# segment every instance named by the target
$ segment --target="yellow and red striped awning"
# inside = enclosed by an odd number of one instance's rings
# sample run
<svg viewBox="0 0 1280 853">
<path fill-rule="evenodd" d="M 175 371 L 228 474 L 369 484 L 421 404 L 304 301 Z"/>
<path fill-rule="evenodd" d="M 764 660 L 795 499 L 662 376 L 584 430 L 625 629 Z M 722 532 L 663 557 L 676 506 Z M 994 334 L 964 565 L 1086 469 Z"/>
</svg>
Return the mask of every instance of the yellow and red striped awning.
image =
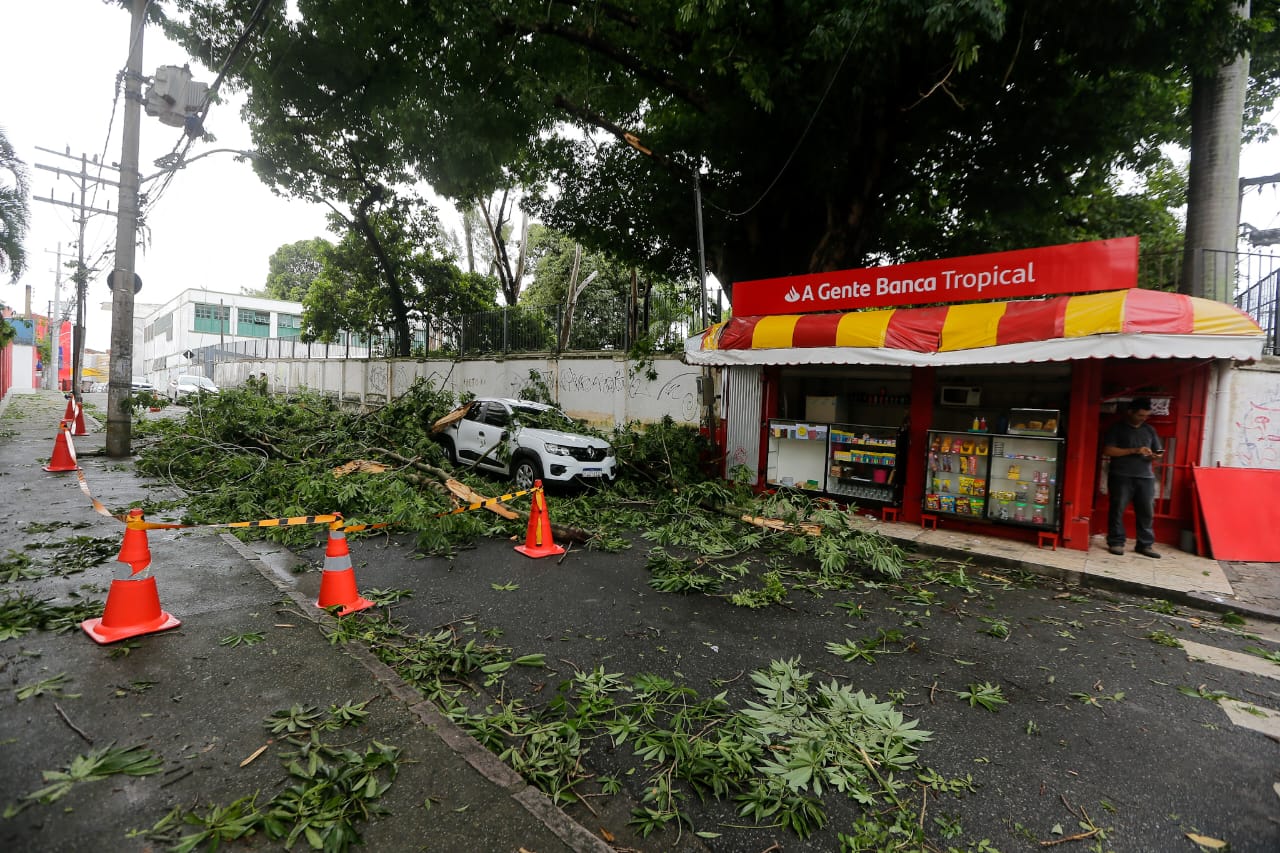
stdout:
<svg viewBox="0 0 1280 853">
<path fill-rule="evenodd" d="M 701 364 L 897 363 L 902 364 L 967 364 L 1049 361 L 1108 357 L 1231 358 L 1250 361 L 1260 357 L 1265 335 L 1250 316 L 1227 304 L 1165 292 L 1134 289 L 1045 299 L 961 304 L 843 313 L 736 317 L 712 327 L 686 341 L 686 361 Z"/>
</svg>

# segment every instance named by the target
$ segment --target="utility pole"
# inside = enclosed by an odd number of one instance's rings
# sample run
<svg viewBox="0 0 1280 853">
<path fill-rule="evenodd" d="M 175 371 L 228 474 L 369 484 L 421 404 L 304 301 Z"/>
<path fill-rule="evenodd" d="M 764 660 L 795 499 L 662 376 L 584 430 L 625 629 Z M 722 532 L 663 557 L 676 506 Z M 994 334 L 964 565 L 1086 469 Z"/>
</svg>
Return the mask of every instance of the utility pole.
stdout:
<svg viewBox="0 0 1280 853">
<path fill-rule="evenodd" d="M 111 351 L 109 375 L 107 425 L 105 449 L 107 457 L 117 458 L 130 456 L 131 450 L 131 412 L 129 406 L 133 368 L 134 277 L 139 179 L 138 165 L 142 90 L 142 66 L 146 0 L 132 0 L 129 53 L 125 79 L 122 154 L 120 164 L 119 195 L 112 310 Z"/>
<path fill-rule="evenodd" d="M 77 212 L 74 220 L 79 228 L 77 269 L 73 279 L 76 285 L 76 317 L 73 329 L 72 354 L 72 392 L 79 403 L 81 399 L 81 386 L 83 354 L 85 335 L 85 310 L 89 272 L 84 259 L 85 231 L 90 214 L 116 215 L 111 210 L 90 207 L 87 202 L 88 184 L 106 184 L 115 186 L 117 182 L 89 175 L 89 159 L 82 153 L 79 158 L 80 172 L 74 172 L 54 166 L 36 163 L 36 168 L 52 172 L 61 177 L 69 177 L 78 184 L 79 200 L 70 202 L 53 199 L 52 189 L 49 198 L 34 196 L 35 200 L 71 208 Z M 69 154 L 37 146 L 37 150 L 69 159 L 76 159 Z M 99 168 L 110 168 L 94 163 Z"/>
<path fill-rule="evenodd" d="M 57 243 L 57 262 L 55 273 L 55 283 L 54 296 L 48 319 L 50 351 L 49 359 L 45 366 L 43 378 L 43 385 L 45 390 L 57 390 L 58 384 L 57 378 L 60 367 L 58 343 L 58 334 L 60 323 L 57 319 L 60 311 L 60 297 L 62 262 L 61 243 Z"/>
</svg>

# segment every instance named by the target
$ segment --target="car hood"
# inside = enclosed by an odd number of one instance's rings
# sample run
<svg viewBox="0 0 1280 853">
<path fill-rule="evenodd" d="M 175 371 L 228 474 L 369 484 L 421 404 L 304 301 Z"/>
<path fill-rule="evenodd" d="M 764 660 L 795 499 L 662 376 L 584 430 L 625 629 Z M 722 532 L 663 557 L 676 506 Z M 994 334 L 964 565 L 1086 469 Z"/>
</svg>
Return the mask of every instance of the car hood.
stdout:
<svg viewBox="0 0 1280 853">
<path fill-rule="evenodd" d="M 536 440 L 546 443 L 552 443 L 570 447 L 578 447 L 604 449 L 611 449 L 608 442 L 597 438 L 554 430 L 531 427 L 522 427 L 519 434 L 522 439 L 529 440 Z"/>
</svg>

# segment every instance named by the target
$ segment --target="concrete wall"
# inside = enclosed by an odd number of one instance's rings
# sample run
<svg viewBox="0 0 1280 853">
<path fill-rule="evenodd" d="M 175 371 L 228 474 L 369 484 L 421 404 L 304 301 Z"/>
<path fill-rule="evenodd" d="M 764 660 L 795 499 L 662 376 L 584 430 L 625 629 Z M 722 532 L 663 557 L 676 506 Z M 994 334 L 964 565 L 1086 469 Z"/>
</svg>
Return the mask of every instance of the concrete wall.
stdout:
<svg viewBox="0 0 1280 853">
<path fill-rule="evenodd" d="M 458 395 L 518 397 L 534 373 L 550 391 L 552 398 L 570 415 L 604 427 L 630 421 L 655 422 L 668 415 L 678 423 L 698 425 L 697 384 L 699 369 L 686 365 L 675 356 L 656 356 L 652 366 L 658 377 L 652 380 L 637 372 L 631 362 L 621 355 L 595 358 L 514 358 L 501 361 L 483 360 L 368 360 L 270 359 L 216 364 L 214 382 L 220 386 L 238 386 L 251 376 L 265 376 L 272 391 L 285 392 L 305 388 L 318 391 L 356 405 L 378 405 L 403 394 L 420 376 Z"/>
<path fill-rule="evenodd" d="M 1224 398 L 1229 411 L 1226 421 L 1226 446 L 1223 464 L 1230 467 L 1247 467 L 1280 470 L 1280 358 L 1268 357 L 1253 365 L 1239 367 L 1232 372 L 1228 392 Z"/>
</svg>

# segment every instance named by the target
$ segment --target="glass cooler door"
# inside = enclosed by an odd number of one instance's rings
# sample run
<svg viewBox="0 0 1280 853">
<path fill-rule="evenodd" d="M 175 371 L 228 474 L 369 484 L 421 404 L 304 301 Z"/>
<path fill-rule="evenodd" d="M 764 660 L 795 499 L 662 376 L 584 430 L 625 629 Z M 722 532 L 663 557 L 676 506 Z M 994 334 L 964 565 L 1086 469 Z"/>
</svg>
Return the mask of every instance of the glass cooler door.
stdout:
<svg viewBox="0 0 1280 853">
<path fill-rule="evenodd" d="M 929 431 L 924 507 L 926 513 L 948 515 L 973 519 L 985 519 L 992 435 L 982 433 L 943 431 Z"/>
<path fill-rule="evenodd" d="M 1060 526 L 1060 493 L 1062 450 L 1062 439 L 1009 435 L 993 436 L 990 485 L 987 504 L 987 518 L 996 522 L 1056 531 Z"/>
</svg>

